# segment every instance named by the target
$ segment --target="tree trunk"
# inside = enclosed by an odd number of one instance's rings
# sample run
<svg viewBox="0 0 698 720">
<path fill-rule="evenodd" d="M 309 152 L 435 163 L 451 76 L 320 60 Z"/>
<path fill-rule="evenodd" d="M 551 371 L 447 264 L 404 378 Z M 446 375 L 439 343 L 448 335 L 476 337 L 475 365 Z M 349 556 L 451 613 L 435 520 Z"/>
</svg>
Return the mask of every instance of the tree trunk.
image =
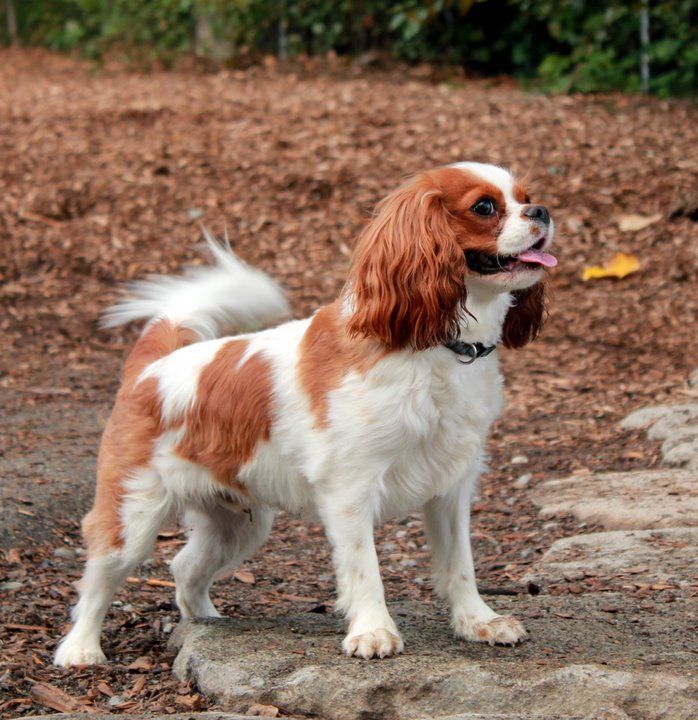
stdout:
<svg viewBox="0 0 698 720">
<path fill-rule="evenodd" d="M 16 14 L 13 0 L 4 0 L 8 34 L 11 45 L 16 47 L 20 44 L 19 39 Z"/>
<path fill-rule="evenodd" d="M 640 59 L 640 65 L 641 87 L 644 93 L 649 93 L 650 73 L 649 48 L 650 41 L 649 28 L 650 21 L 649 18 L 649 0 L 643 0 L 640 12 L 640 42 L 641 46 Z"/>
</svg>

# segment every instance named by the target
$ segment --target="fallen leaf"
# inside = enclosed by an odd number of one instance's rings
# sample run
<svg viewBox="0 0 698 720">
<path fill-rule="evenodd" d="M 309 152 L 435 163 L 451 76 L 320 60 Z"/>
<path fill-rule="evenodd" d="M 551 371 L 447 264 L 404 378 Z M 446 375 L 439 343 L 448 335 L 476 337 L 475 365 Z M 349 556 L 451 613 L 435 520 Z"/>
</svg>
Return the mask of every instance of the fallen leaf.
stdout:
<svg viewBox="0 0 698 720">
<path fill-rule="evenodd" d="M 11 630 L 28 631 L 48 632 L 49 628 L 45 626 L 31 625 L 8 623 L 1 623 L 0 627 Z"/>
<path fill-rule="evenodd" d="M 650 216 L 645 216 L 637 214 L 623 214 L 615 217 L 621 232 L 635 232 L 641 230 L 658 221 L 662 218 L 662 214 L 661 213 Z"/>
<path fill-rule="evenodd" d="M 173 581 L 156 579 L 157 578 L 149 578 L 145 580 L 145 584 L 149 586 L 158 587 L 176 588 L 176 585 Z"/>
<path fill-rule="evenodd" d="M 255 584 L 255 579 L 254 575 L 250 570 L 246 569 L 238 569 L 234 574 L 234 578 L 243 583 L 248 584 Z"/>
<path fill-rule="evenodd" d="M 44 706 L 62 712 L 74 712 L 78 707 L 78 701 L 60 689 L 47 683 L 38 683 L 31 687 L 31 694 L 35 701 Z"/>
<path fill-rule="evenodd" d="M 201 698 L 200 694 L 196 693 L 197 694 L 179 695 L 175 697 L 175 704 L 186 707 L 190 710 L 196 710 L 200 708 L 201 702 Z"/>
<path fill-rule="evenodd" d="M 97 684 L 97 690 L 107 697 L 111 697 L 115 694 L 110 686 L 106 682 L 102 681 Z"/>
<path fill-rule="evenodd" d="M 145 656 L 141 656 L 127 666 L 126 667 L 127 670 L 143 670 L 147 671 L 152 669 L 152 663 L 149 657 Z"/>
<path fill-rule="evenodd" d="M 602 266 L 589 266 L 584 269 L 582 276 L 582 281 L 587 281 L 591 279 L 597 279 L 611 277 L 620 279 L 636 271 L 640 268 L 639 260 L 634 255 L 623 253 L 618 253 L 608 262 Z"/>
<path fill-rule="evenodd" d="M 144 674 L 138 676 L 132 686 L 125 694 L 127 697 L 131 697 L 141 692 L 145 686 L 147 682 L 147 676 Z"/>
<path fill-rule="evenodd" d="M 10 548 L 7 552 L 6 556 L 9 564 L 21 564 L 21 556 L 19 550 L 16 548 Z"/>
</svg>

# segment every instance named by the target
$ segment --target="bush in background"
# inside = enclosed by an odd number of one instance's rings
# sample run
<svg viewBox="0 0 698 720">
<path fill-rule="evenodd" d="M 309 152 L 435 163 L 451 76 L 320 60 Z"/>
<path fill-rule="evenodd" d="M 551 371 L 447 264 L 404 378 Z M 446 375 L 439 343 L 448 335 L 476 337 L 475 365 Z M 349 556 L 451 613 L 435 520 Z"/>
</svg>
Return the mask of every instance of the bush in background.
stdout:
<svg viewBox="0 0 698 720">
<path fill-rule="evenodd" d="M 15 8 L 20 42 L 65 50 L 76 49 L 95 59 L 117 51 L 142 64 L 172 62 L 177 56 L 195 51 L 219 62 L 231 62 L 268 53 L 286 55 L 337 53 L 355 55 L 376 50 L 405 61 L 460 65 L 486 75 L 511 74 L 556 92 L 621 90 L 642 90 L 640 18 L 644 7 L 649 21 L 649 44 L 645 47 L 650 73 L 647 89 L 661 96 L 695 92 L 698 72 L 698 0 L 478 0 L 207 0 L 4 0 L 1 41 L 10 42 L 6 21 L 9 4 Z"/>
</svg>

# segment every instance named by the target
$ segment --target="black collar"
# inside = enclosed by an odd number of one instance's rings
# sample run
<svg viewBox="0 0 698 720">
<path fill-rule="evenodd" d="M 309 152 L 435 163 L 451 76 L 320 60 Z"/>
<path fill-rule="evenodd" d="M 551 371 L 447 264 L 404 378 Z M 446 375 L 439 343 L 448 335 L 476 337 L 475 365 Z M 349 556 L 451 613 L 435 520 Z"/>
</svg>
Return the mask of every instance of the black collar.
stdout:
<svg viewBox="0 0 698 720">
<path fill-rule="evenodd" d="M 466 343 L 460 340 L 450 340 L 444 343 L 445 347 L 453 351 L 458 357 L 459 362 L 466 364 L 470 364 L 479 358 L 486 357 L 496 349 L 496 345 L 485 345 L 479 342 L 473 343 Z"/>
</svg>

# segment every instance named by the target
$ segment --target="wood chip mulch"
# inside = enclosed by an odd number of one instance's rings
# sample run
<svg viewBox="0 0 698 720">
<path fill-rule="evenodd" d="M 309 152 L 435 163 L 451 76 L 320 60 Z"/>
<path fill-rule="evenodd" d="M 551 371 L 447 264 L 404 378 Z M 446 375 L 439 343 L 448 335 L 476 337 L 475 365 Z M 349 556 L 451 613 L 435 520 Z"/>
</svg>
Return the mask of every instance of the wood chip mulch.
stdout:
<svg viewBox="0 0 698 720">
<path fill-rule="evenodd" d="M 560 266 L 554 273 L 552 315 L 542 338 L 524 351 L 504 353 L 508 406 L 491 439 L 491 466 L 473 517 L 480 584 L 490 593 L 525 592 L 519 578 L 555 539 L 581 529 L 569 516 L 542 521 L 527 497 L 525 474 L 531 486 L 551 477 L 654 466 L 658 447 L 639 433 L 620 431 L 618 421 L 633 409 L 675 396 L 698 358 L 697 315 L 698 112 L 689 102 L 616 95 L 553 97 L 525 94 L 509 82 L 433 81 L 401 68 L 378 72 L 312 63 L 208 73 L 176 71 L 143 75 L 110 66 L 99 72 L 70 58 L 44 52 L 0 50 L 0 276 L 1 388 L 10 389 L 4 411 L 9 418 L 30 406 L 61 402 L 67 413 L 84 403 L 108 405 L 115 392 L 121 358 L 135 331 L 106 332 L 96 328 L 97 315 L 115 296 L 118 283 L 151 272 L 175 272 L 186 262 L 197 262 L 201 222 L 220 234 L 226 226 L 236 251 L 283 282 L 299 317 L 335 296 L 342 283 L 353 238 L 375 203 L 409 172 L 465 158 L 509 165 L 551 209 L 557 225 Z M 177 616 L 167 563 L 185 539 L 175 527 L 162 533 L 154 559 L 129 580 L 108 617 L 103 643 L 112 663 L 95 668 L 63 670 L 50 666 L 52 651 L 65 626 L 81 564 L 78 519 L 52 527 L 52 541 L 24 542 L 1 553 L 0 628 L 0 713 L 6 717 L 50 712 L 176 713 L 206 709 L 211 705 L 196 689 L 172 679 L 167 640 Z M 321 529 L 282 515 L 265 550 L 233 577 L 217 583 L 213 596 L 223 613 L 256 616 L 332 608 L 333 586 L 328 547 Z M 388 598 L 433 601 L 421 521 L 415 516 L 388 525 L 377 533 Z M 636 587 L 630 576 L 608 586 L 591 576 L 542 591 L 560 593 L 615 589 L 670 602 L 673 588 Z M 582 268 L 608 261 L 617 251 L 637 255 L 641 270 L 621 280 L 581 281 Z M 2 453 L 14 458 L 45 440 L 29 429 L 2 428 Z M 637 231 L 620 231 L 622 216 L 656 218 Z M 68 457 L 81 438 L 64 444 Z"/>
</svg>

